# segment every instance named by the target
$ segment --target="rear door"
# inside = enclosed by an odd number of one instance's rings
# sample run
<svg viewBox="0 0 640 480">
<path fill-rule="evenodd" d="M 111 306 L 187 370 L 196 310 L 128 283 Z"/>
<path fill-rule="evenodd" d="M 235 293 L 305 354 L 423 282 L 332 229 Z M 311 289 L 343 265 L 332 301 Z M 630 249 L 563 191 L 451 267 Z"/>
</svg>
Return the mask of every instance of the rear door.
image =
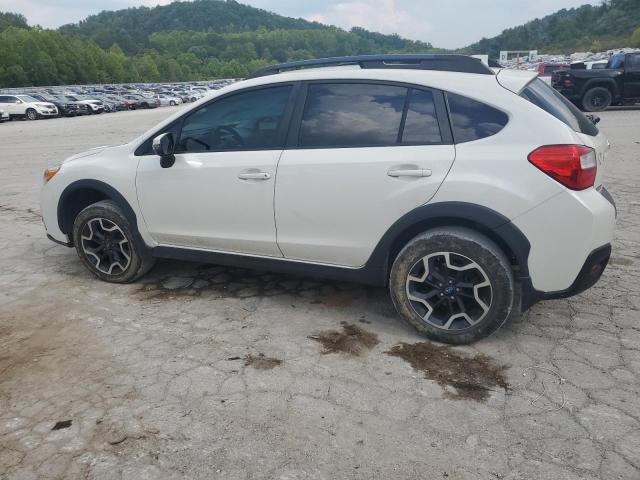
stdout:
<svg viewBox="0 0 640 480">
<path fill-rule="evenodd" d="M 455 153 L 443 95 L 441 91 L 395 84 L 368 82 L 335 81 L 331 82 L 310 82 L 304 85 L 287 146 L 278 165 L 275 201 L 275 210 L 278 245 L 286 258 L 356 267 L 364 265 L 380 239 L 391 225 L 403 215 L 430 200 L 435 194 L 454 161 Z"/>
<path fill-rule="evenodd" d="M 625 99 L 631 99 L 640 98 L 640 54 L 627 54 L 625 60 L 624 88 L 625 96 L 624 94 Z"/>
</svg>

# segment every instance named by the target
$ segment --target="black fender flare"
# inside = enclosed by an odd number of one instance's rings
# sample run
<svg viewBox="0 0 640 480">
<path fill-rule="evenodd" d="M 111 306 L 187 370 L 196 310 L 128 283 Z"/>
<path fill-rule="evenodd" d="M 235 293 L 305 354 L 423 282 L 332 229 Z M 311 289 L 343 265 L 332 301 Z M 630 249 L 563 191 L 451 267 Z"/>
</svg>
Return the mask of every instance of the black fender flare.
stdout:
<svg viewBox="0 0 640 480">
<path fill-rule="evenodd" d="M 93 190 L 101 193 L 106 197 L 112 200 L 122 209 L 135 233 L 138 235 L 137 218 L 135 213 L 123 195 L 113 187 L 101 181 L 90 179 L 84 179 L 75 181 L 68 185 L 63 191 L 59 198 L 57 209 L 58 226 L 63 233 L 69 234 L 73 224 L 73 219 L 65 218 L 65 206 L 66 202 L 72 194 L 81 190 Z"/>
<path fill-rule="evenodd" d="M 615 100 L 620 94 L 618 87 L 615 81 L 611 78 L 595 78 L 588 80 L 584 85 L 580 96 L 581 100 L 587 92 L 592 88 L 599 87 L 604 87 L 609 89 L 612 93 L 612 99 Z"/>
<path fill-rule="evenodd" d="M 518 280 L 526 281 L 529 277 L 528 266 L 528 260 L 530 249 L 530 243 L 526 237 L 508 218 L 496 211 L 486 207 L 470 203 L 453 201 L 451 202 L 439 202 L 421 206 L 409 212 L 396 221 L 387 231 L 379 241 L 368 261 L 365 268 L 383 275 L 386 283 L 392 262 L 399 251 L 411 238 L 429 229 L 444 226 L 466 226 L 486 235 L 497 243 L 506 252 L 504 252 L 517 267 L 515 274 Z"/>
</svg>

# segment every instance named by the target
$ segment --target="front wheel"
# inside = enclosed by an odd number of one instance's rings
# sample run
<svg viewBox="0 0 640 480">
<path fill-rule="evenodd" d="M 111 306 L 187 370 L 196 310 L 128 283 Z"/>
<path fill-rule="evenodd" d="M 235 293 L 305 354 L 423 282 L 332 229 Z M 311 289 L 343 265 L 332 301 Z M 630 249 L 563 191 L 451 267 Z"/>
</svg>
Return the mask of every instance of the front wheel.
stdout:
<svg viewBox="0 0 640 480">
<path fill-rule="evenodd" d="M 176 106 L 176 102 L 172 100 L 169 102 L 170 106 Z"/>
<path fill-rule="evenodd" d="M 150 270 L 154 264 L 154 260 L 148 252 L 139 236 L 134 235 L 130 224 L 121 209 L 112 200 L 105 200 L 89 206 L 80 212 L 74 221 L 73 230 L 74 245 L 81 260 L 87 269 L 99 278 L 105 281 L 115 283 L 127 283 L 135 280 Z"/>
<path fill-rule="evenodd" d="M 30 120 L 37 120 L 38 116 L 38 114 L 35 109 L 31 108 L 28 108 L 26 112 L 26 117 Z"/>
<path fill-rule="evenodd" d="M 510 315 L 514 301 L 514 280 L 510 264 L 502 251 L 494 242 L 472 230 L 459 227 L 446 227 L 428 231 L 412 239 L 397 256 L 391 269 L 390 282 L 390 293 L 396 309 L 414 328 L 432 340 L 453 344 L 468 344 L 487 336 L 502 326 Z"/>
<path fill-rule="evenodd" d="M 612 101 L 612 97 L 611 93 L 607 88 L 601 87 L 594 87 L 586 92 L 582 100 L 583 109 L 588 112 L 592 112 L 603 111 L 611 105 Z"/>
</svg>

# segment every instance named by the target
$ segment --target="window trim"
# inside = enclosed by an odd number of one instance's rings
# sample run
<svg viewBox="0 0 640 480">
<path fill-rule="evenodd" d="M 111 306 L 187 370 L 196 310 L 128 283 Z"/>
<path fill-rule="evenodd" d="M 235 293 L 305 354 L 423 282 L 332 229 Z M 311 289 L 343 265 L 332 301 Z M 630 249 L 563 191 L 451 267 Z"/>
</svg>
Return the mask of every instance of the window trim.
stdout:
<svg viewBox="0 0 640 480">
<path fill-rule="evenodd" d="M 453 145 L 453 138 L 443 91 L 422 85 L 392 81 L 365 79 L 319 79 L 302 81 L 296 101 L 296 105 L 285 145 L 285 150 L 316 150 L 362 148 L 379 148 L 444 145 Z M 386 145 L 374 144 L 362 144 L 343 146 L 300 146 L 299 139 L 302 119 L 308 97 L 308 86 L 315 84 L 353 84 L 378 85 L 400 87 L 407 89 L 401 121 L 397 138 L 402 139 L 411 90 L 419 90 L 431 92 L 434 99 L 434 106 L 442 140 L 438 142 L 417 142 L 395 143 Z"/>
<path fill-rule="evenodd" d="M 298 97 L 298 92 L 301 82 L 289 81 L 284 82 L 273 83 L 258 85 L 232 91 L 216 97 L 200 105 L 196 108 L 191 109 L 164 127 L 154 132 L 139 145 L 134 152 L 134 156 L 155 156 L 151 148 L 153 139 L 162 134 L 169 132 L 177 125 L 177 135 L 174 142 L 177 146 L 181 136 L 184 120 L 202 108 L 206 107 L 224 99 L 237 95 L 253 91 L 264 90 L 272 88 L 288 86 L 292 87 L 291 91 L 284 110 L 282 123 L 278 130 L 278 141 L 276 146 L 271 148 L 241 148 L 231 149 L 209 150 L 198 152 L 175 152 L 180 155 L 233 152 L 248 151 L 265 151 L 280 150 L 284 149 L 286 134 L 289 130 L 292 118 L 292 114 Z"/>
</svg>

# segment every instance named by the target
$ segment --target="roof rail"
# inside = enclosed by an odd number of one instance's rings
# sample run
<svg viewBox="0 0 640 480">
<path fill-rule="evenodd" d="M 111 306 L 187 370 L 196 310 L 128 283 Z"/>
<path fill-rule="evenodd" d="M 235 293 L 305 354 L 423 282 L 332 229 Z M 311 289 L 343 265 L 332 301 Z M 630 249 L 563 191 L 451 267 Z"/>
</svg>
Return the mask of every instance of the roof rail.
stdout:
<svg viewBox="0 0 640 480">
<path fill-rule="evenodd" d="M 273 65 L 258 70 L 246 78 L 254 78 L 281 73 L 286 71 L 333 66 L 358 65 L 363 69 L 410 69 L 433 70 L 494 75 L 493 71 L 477 58 L 461 55 L 429 54 L 389 54 L 385 55 L 368 55 L 335 57 L 298 61 Z"/>
</svg>

